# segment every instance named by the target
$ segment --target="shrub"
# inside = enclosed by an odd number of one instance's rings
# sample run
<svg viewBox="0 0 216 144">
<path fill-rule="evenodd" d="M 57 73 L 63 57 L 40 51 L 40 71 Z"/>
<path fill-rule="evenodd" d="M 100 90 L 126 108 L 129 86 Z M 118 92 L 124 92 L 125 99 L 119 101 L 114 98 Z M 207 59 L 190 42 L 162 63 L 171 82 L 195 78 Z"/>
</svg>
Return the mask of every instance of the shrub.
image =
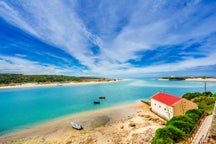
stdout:
<svg viewBox="0 0 216 144">
<path fill-rule="evenodd" d="M 197 109 L 191 109 L 193 110 L 189 110 L 182 116 L 175 116 L 170 120 L 167 122 L 166 127 L 162 128 L 157 130 L 154 137 L 152 141 L 153 144 L 172 143 L 176 143 L 181 141 L 185 139 L 185 138 L 191 131 L 201 116 L 203 112 L 203 110 Z"/>
<path fill-rule="evenodd" d="M 212 92 L 208 91 L 202 93 L 203 96 L 207 96 L 211 97 L 213 95 Z"/>
<path fill-rule="evenodd" d="M 175 143 L 171 138 L 167 137 L 166 139 L 162 138 L 158 138 L 154 137 L 151 143 L 154 144 L 174 144 Z"/>
<path fill-rule="evenodd" d="M 190 100 L 196 97 L 198 97 L 202 95 L 202 94 L 198 92 L 193 92 L 195 93 L 187 93 L 182 96 L 184 98 Z"/>
<path fill-rule="evenodd" d="M 179 129 L 173 126 L 168 126 L 166 127 L 169 132 L 169 136 L 176 142 L 180 142 L 180 141 L 185 139 L 186 137 L 186 133 Z"/>
<path fill-rule="evenodd" d="M 179 129 L 171 125 L 170 125 L 168 126 L 167 126 L 163 128 L 158 129 L 156 132 L 154 137 L 152 141 L 152 144 L 168 143 L 170 144 L 174 143 L 179 142 L 185 139 L 186 135 L 186 133 Z"/>
<path fill-rule="evenodd" d="M 181 130 L 187 134 L 189 134 L 193 128 L 195 126 L 191 123 L 186 121 L 173 121 L 169 122 L 165 125 L 167 126 L 171 125 L 176 127 L 177 128 Z"/>
<path fill-rule="evenodd" d="M 194 113 L 187 113 L 189 114 L 185 115 L 191 119 L 191 123 L 195 125 L 199 119 L 200 118 L 199 115 L 198 115 Z"/>
<path fill-rule="evenodd" d="M 174 121 L 186 121 L 192 123 L 193 123 L 193 120 L 189 117 L 185 115 L 181 116 L 175 116 L 170 120 L 166 123 L 168 123 Z"/>
<path fill-rule="evenodd" d="M 196 99 L 195 97 L 194 102 L 198 104 L 200 108 L 202 108 L 206 113 L 211 114 L 213 110 L 216 99 L 216 97 L 210 97 L 202 96 L 197 98 Z"/>
<path fill-rule="evenodd" d="M 201 109 L 192 109 L 190 110 L 189 110 L 185 113 L 186 115 L 191 113 L 199 115 L 199 117 L 201 117 L 203 113 L 203 110 Z"/>
<path fill-rule="evenodd" d="M 200 96 L 202 97 L 195 98 L 194 101 L 196 103 L 201 107 L 204 107 L 210 105 L 214 105 L 216 98 L 214 97 L 210 97 Z"/>
</svg>

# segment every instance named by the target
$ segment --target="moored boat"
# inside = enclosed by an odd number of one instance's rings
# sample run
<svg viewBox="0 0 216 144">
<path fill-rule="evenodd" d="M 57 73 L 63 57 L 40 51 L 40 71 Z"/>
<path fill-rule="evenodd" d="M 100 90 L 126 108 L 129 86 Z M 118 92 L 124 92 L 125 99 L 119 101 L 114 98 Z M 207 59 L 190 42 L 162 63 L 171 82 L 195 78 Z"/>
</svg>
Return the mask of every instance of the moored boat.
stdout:
<svg viewBox="0 0 216 144">
<path fill-rule="evenodd" d="M 70 123 L 73 128 L 79 130 L 83 129 L 82 125 L 76 123 L 72 121 Z"/>
<path fill-rule="evenodd" d="M 106 97 L 104 96 L 99 96 L 99 99 L 106 99 Z"/>
<path fill-rule="evenodd" d="M 94 104 L 100 104 L 100 101 L 93 101 Z"/>
</svg>

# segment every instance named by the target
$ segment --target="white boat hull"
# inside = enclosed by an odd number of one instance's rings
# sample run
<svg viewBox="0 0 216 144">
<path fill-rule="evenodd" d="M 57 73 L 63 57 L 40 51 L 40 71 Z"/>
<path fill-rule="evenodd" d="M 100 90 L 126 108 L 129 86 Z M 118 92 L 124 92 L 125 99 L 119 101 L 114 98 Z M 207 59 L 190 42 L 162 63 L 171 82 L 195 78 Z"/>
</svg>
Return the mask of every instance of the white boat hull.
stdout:
<svg viewBox="0 0 216 144">
<path fill-rule="evenodd" d="M 76 123 L 72 121 L 70 123 L 73 128 L 79 130 L 83 129 L 82 125 Z"/>
</svg>

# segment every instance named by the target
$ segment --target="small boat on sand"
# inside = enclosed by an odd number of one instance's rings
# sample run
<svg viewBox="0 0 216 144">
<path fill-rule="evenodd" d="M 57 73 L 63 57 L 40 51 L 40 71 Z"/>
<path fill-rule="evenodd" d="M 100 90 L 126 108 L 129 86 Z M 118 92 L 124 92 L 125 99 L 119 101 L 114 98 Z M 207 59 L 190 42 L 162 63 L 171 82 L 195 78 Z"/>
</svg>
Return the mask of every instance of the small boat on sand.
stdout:
<svg viewBox="0 0 216 144">
<path fill-rule="evenodd" d="M 100 104 L 100 101 L 93 101 L 94 104 Z"/>
<path fill-rule="evenodd" d="M 99 96 L 99 99 L 106 99 L 106 97 L 104 96 Z"/>
<path fill-rule="evenodd" d="M 73 128 L 78 130 L 82 130 L 83 129 L 82 125 L 76 123 L 72 121 L 70 123 Z"/>
</svg>

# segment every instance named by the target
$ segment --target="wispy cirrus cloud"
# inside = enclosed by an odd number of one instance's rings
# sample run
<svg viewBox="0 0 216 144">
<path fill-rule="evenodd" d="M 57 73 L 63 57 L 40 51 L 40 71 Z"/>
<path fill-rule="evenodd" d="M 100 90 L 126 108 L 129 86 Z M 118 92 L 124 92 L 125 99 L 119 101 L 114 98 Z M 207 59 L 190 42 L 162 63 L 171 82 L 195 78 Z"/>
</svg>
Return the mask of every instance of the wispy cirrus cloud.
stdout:
<svg viewBox="0 0 216 144">
<path fill-rule="evenodd" d="M 119 75 L 142 74 L 179 71 L 186 71 L 190 72 L 191 68 L 208 67 L 216 64 L 212 54 L 216 52 L 215 44 L 216 36 L 216 28 L 213 24 L 216 20 L 215 2 L 195 1 L 160 1 L 156 0 L 150 1 L 105 1 L 62 1 L 58 0 L 46 1 L 28 1 L 28 3 L 21 0 L 13 1 L 2 0 L 0 3 L 0 17 L 12 25 L 27 33 L 43 43 L 50 45 L 67 53 L 78 61 L 73 64 L 83 69 L 79 74 Z M 62 68 L 66 66 L 68 61 L 68 67 L 71 67 L 70 58 L 62 54 L 58 55 L 57 51 L 50 51 L 48 55 L 56 59 L 61 59 L 65 62 Z M 26 57 L 26 61 L 39 62 L 34 59 L 33 61 Z M 56 66 L 55 61 L 49 64 Z M 37 65 L 43 65 L 42 61 Z M 16 58 L 20 55 L 14 55 Z M 46 52 L 41 49 L 42 53 Z"/>
<path fill-rule="evenodd" d="M 0 55 L 0 65 L 1 71 L 2 69 L 4 73 L 13 73 L 30 74 L 52 74 L 56 75 L 65 74 L 67 75 L 73 73 L 73 75 L 80 75 L 80 73 L 83 73 L 83 70 L 78 67 L 57 67 L 59 66 L 48 64 L 50 65 L 42 65 L 41 63 L 27 60 L 23 58 L 13 57 L 8 56 L 4 56 Z"/>
<path fill-rule="evenodd" d="M 31 33 L 32 34 L 37 35 L 37 32 L 30 26 L 24 21 L 23 20 L 23 16 L 20 15 L 19 11 L 15 9 L 9 5 L 5 2 L 4 1 L 0 1 L 0 8 L 1 6 L 0 12 L 2 17 L 6 19 L 7 19 L 8 22 L 18 26 L 25 29 L 27 31 Z"/>
<path fill-rule="evenodd" d="M 203 67 L 208 66 L 214 66 L 214 68 L 216 64 L 215 57 L 216 55 L 214 54 L 211 55 L 207 57 L 194 59 L 193 58 L 189 58 L 185 60 L 177 62 L 161 64 L 157 65 L 153 65 L 144 67 L 135 67 L 132 65 L 126 65 L 126 68 L 118 69 L 113 69 L 113 71 L 107 71 L 103 74 L 108 76 L 110 75 L 117 76 L 121 75 L 122 76 L 128 76 L 133 77 L 152 74 L 153 75 L 164 74 L 171 72 L 181 72 L 185 74 L 185 71 L 188 70 L 193 70 L 193 72 L 196 67 L 202 68 L 202 73 L 203 71 Z M 200 73 L 201 74 L 199 71 L 195 70 L 196 71 L 196 75 Z M 192 73 L 188 72 L 187 75 L 193 75 Z M 205 73 L 213 73 L 211 72 L 205 71 L 207 72 Z M 109 67 L 108 69 L 110 69 Z M 159 73 L 160 71 L 160 74 Z"/>
</svg>

